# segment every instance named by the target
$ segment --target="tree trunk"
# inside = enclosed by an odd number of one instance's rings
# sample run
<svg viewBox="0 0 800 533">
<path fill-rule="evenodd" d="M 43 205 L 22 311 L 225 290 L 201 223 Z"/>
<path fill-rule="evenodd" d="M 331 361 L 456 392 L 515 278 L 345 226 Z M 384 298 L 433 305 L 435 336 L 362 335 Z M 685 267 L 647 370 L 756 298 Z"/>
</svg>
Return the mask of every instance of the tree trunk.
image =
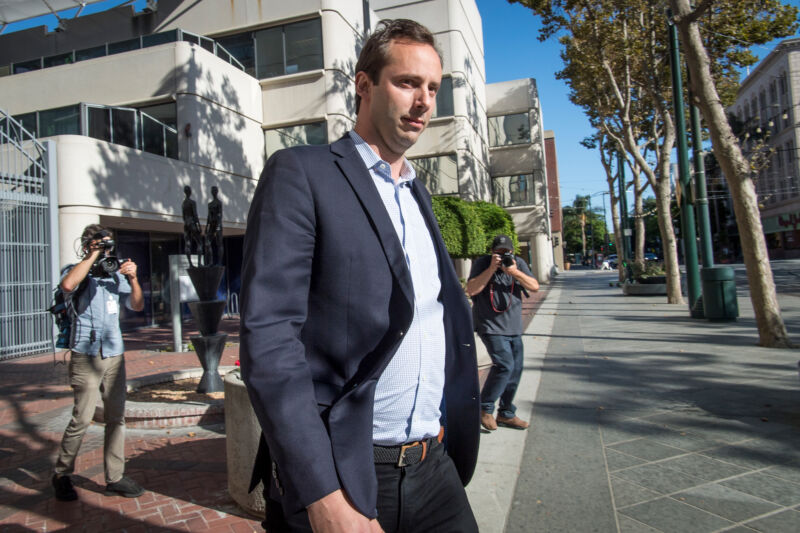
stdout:
<svg viewBox="0 0 800 533">
<path fill-rule="evenodd" d="M 687 0 L 670 0 L 689 69 L 692 88 L 698 106 L 709 129 L 714 153 L 724 173 L 731 192 L 734 208 L 759 336 L 759 344 L 768 347 L 792 347 L 780 311 L 762 227 L 754 184 L 752 180 L 749 162 L 744 157 L 729 124 L 710 72 L 710 62 L 696 22 L 686 16 L 693 12 Z"/>
<path fill-rule="evenodd" d="M 634 211 L 635 240 L 634 249 L 634 262 L 644 265 L 645 233 L 645 224 L 643 212 L 643 190 L 641 186 L 641 179 L 638 166 L 635 165 L 633 172 Z"/>
</svg>

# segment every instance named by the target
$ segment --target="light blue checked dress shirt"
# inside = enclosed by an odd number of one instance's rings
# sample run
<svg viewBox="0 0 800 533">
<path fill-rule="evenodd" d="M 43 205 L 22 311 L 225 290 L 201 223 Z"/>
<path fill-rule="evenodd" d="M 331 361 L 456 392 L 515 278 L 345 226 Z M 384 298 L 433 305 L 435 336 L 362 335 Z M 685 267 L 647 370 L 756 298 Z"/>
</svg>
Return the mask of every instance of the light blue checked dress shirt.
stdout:
<svg viewBox="0 0 800 533">
<path fill-rule="evenodd" d="M 359 135 L 351 130 L 350 135 L 371 176 L 394 227 L 405 254 L 414 290 L 414 313 L 412 322 L 398 350 L 378 381 L 374 398 L 373 443 L 380 445 L 394 445 L 436 436 L 440 429 L 440 405 L 444 386 L 445 340 L 442 305 L 438 299 L 441 287 L 437 257 L 429 230 L 410 187 L 416 173 L 405 159 L 397 185 L 393 181 L 389 164 L 379 158 Z"/>
</svg>

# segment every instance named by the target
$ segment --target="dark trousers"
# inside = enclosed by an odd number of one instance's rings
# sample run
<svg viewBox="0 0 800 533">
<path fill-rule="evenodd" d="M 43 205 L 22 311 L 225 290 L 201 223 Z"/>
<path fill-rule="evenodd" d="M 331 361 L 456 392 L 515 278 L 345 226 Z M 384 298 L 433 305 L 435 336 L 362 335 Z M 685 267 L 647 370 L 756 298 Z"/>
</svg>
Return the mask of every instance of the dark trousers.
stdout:
<svg viewBox="0 0 800 533">
<path fill-rule="evenodd" d="M 485 345 L 493 363 L 481 393 L 481 407 L 482 411 L 493 414 L 495 403 L 499 399 L 498 415 L 507 418 L 515 417 L 516 407 L 513 402 L 522 375 L 524 354 L 521 336 L 487 335 L 482 335 L 481 338 Z"/>
<path fill-rule="evenodd" d="M 378 483 L 378 521 L 386 533 L 423 533 L 427 532 L 448 533 L 478 533 L 478 527 L 453 462 L 445 453 L 443 445 L 436 445 L 431 449 L 427 458 L 421 463 L 400 468 L 391 464 L 375 464 Z M 280 503 L 266 498 L 266 519 L 262 524 L 268 533 L 311 532 L 311 528 L 305 512 L 287 518 L 283 514 Z"/>
</svg>

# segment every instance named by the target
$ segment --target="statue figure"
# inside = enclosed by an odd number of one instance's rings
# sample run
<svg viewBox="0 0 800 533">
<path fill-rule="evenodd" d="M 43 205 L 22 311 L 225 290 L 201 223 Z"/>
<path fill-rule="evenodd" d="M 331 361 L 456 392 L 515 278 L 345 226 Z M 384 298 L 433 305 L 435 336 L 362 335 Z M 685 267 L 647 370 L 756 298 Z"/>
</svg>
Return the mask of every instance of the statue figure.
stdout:
<svg viewBox="0 0 800 533">
<path fill-rule="evenodd" d="M 207 222 L 205 230 L 206 246 L 206 264 L 222 265 L 223 243 L 222 220 L 222 202 L 217 198 L 218 191 L 218 187 L 214 186 L 210 189 L 214 200 L 208 203 L 208 213 Z"/>
<path fill-rule="evenodd" d="M 196 202 L 191 197 L 192 191 L 189 185 L 184 187 L 185 198 L 182 204 L 182 212 L 184 223 L 184 248 L 190 267 L 193 267 L 191 255 L 198 252 L 201 256 L 205 255 L 205 249 L 201 234 L 201 229 L 197 213 Z"/>
</svg>

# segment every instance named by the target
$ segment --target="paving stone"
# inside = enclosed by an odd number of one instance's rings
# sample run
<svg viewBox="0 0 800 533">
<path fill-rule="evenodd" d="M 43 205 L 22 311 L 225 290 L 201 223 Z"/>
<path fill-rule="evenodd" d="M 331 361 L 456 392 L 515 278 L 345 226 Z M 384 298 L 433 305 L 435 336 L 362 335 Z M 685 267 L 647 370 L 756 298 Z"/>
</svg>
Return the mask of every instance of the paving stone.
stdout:
<svg viewBox="0 0 800 533">
<path fill-rule="evenodd" d="M 609 446 L 610 449 L 628 454 L 646 461 L 655 461 L 686 453 L 686 451 L 661 444 L 648 438 L 641 438 Z"/>
<path fill-rule="evenodd" d="M 742 522 L 752 518 L 781 508 L 776 505 L 742 492 L 717 484 L 711 484 L 692 488 L 672 496 L 673 498 L 735 522 Z"/>
<path fill-rule="evenodd" d="M 664 467 L 659 464 L 647 464 L 615 472 L 615 476 L 635 483 L 646 488 L 656 491 L 663 494 L 668 494 L 686 489 L 690 487 L 704 483 L 702 479 Z"/>
<path fill-rule="evenodd" d="M 659 531 L 653 528 L 624 515 L 618 513 L 619 533 L 660 533 Z"/>
<path fill-rule="evenodd" d="M 774 514 L 767 517 L 748 522 L 745 525 L 760 532 L 767 533 L 795 533 L 800 530 L 800 512 L 793 510 L 788 510 Z"/>
<path fill-rule="evenodd" d="M 779 465 L 768 468 L 762 471 L 763 473 L 775 476 L 796 483 L 800 483 L 800 464 L 790 464 L 788 465 Z"/>
<path fill-rule="evenodd" d="M 663 498 L 648 502 L 621 509 L 619 512 L 642 523 L 652 527 L 665 533 L 710 533 L 728 526 L 733 526 L 734 523 L 670 498 Z"/>
<path fill-rule="evenodd" d="M 696 454 L 692 454 L 673 458 L 660 462 L 660 465 L 687 474 L 700 478 L 707 481 L 714 481 L 746 473 L 751 470 Z"/>
<path fill-rule="evenodd" d="M 609 471 L 613 472 L 614 471 L 646 463 L 645 460 L 614 450 L 610 448 L 606 447 L 605 454 L 606 452 L 606 459 Z"/>
<path fill-rule="evenodd" d="M 614 504 L 617 509 L 636 504 L 649 500 L 659 498 L 661 494 L 625 480 L 611 476 L 611 481 L 613 492 Z"/>
<path fill-rule="evenodd" d="M 653 423 L 631 419 L 628 420 L 605 423 L 600 427 L 604 445 L 608 446 L 617 443 L 636 439 L 643 436 L 657 434 L 665 430 L 663 426 Z"/>
<path fill-rule="evenodd" d="M 789 458 L 782 453 L 764 449 L 760 449 L 746 443 L 741 444 L 726 446 L 700 452 L 702 455 L 749 469 L 760 469 L 788 462 Z"/>
<path fill-rule="evenodd" d="M 694 452 L 719 447 L 719 442 L 701 437 L 697 432 L 668 429 L 661 433 L 648 438 L 663 444 L 684 450 L 690 452 Z"/>
<path fill-rule="evenodd" d="M 795 483 L 776 477 L 766 474 L 758 472 L 736 478 L 720 483 L 723 485 L 784 506 L 796 505 L 800 503 L 800 484 Z"/>
</svg>

